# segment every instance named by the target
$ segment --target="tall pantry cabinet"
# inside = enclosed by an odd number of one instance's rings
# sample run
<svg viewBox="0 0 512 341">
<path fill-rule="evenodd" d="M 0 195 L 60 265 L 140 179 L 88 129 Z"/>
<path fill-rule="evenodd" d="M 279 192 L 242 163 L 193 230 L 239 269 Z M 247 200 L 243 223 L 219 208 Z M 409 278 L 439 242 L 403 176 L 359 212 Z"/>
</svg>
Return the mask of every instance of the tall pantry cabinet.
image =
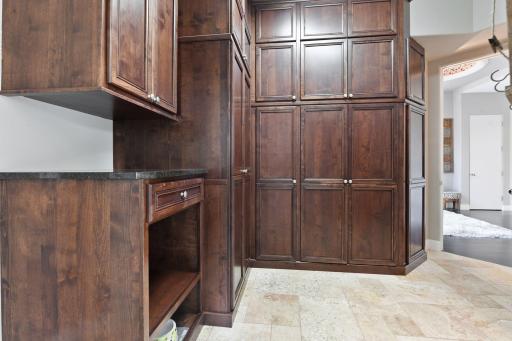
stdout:
<svg viewBox="0 0 512 341">
<path fill-rule="evenodd" d="M 409 2 L 405 0 L 331 0 L 275 2 L 255 0 L 254 4 L 255 64 L 253 108 L 256 116 L 255 163 L 256 191 L 256 224 L 251 236 L 254 240 L 254 247 L 250 249 L 250 263 L 254 266 L 405 274 L 424 260 L 424 142 L 424 58 L 421 46 L 409 38 Z"/>
</svg>

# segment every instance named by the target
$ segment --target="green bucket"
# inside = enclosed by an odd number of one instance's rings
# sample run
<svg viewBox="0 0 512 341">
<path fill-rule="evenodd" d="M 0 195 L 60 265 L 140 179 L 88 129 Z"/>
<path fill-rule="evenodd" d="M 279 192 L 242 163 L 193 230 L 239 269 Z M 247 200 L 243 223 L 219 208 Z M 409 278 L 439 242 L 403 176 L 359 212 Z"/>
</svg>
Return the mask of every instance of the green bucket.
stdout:
<svg viewBox="0 0 512 341">
<path fill-rule="evenodd" d="M 157 335 L 152 338 L 152 341 L 178 341 L 177 328 L 176 323 L 172 320 L 167 320 L 161 328 L 161 330 Z"/>
</svg>

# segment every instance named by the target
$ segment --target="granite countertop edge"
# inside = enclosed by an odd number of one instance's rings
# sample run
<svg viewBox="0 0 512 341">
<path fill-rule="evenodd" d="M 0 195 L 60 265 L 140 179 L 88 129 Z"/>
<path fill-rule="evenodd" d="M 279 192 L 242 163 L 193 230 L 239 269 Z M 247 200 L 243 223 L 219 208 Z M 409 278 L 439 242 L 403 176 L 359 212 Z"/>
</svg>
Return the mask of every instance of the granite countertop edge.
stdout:
<svg viewBox="0 0 512 341">
<path fill-rule="evenodd" d="M 168 170 L 127 170 L 105 171 L 84 171 L 62 172 L 0 172 L 0 180 L 156 180 L 160 179 L 177 180 L 195 177 L 204 177 L 207 173 L 207 169 L 172 169 Z"/>
</svg>

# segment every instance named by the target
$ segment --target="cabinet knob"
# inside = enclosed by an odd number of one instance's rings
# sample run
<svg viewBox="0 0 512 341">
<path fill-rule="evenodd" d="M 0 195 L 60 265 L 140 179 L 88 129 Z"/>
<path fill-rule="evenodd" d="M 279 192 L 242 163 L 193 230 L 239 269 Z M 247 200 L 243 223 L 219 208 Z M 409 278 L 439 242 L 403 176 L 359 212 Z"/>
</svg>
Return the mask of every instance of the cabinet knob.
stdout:
<svg viewBox="0 0 512 341">
<path fill-rule="evenodd" d="M 293 184 L 297 184 L 297 180 L 293 179 L 292 182 Z"/>
<path fill-rule="evenodd" d="M 150 94 L 149 96 L 148 94 L 148 99 L 151 99 L 149 100 L 154 101 L 154 94 Z"/>
<path fill-rule="evenodd" d="M 349 94 L 349 97 L 352 98 L 355 96 L 353 94 Z"/>
<path fill-rule="evenodd" d="M 294 95 L 293 97 L 292 95 L 292 101 L 296 101 L 297 99 L 298 98 Z"/>
<path fill-rule="evenodd" d="M 344 184 L 348 184 L 348 180 L 344 180 L 344 182 L 343 180 Z"/>
<path fill-rule="evenodd" d="M 180 195 L 181 199 L 186 200 L 188 196 L 188 192 L 186 191 L 184 191 L 180 193 Z"/>
<path fill-rule="evenodd" d="M 247 169 L 242 169 L 239 171 L 243 174 L 248 174 L 249 170 Z"/>
<path fill-rule="evenodd" d="M 158 95 L 155 99 L 156 103 L 160 103 L 160 98 Z"/>
<path fill-rule="evenodd" d="M 351 184 L 353 183 L 353 180 L 350 180 L 348 181 L 350 185 Z"/>
<path fill-rule="evenodd" d="M 348 98 L 348 94 L 346 93 L 342 96 L 344 96 L 344 98 Z"/>
</svg>

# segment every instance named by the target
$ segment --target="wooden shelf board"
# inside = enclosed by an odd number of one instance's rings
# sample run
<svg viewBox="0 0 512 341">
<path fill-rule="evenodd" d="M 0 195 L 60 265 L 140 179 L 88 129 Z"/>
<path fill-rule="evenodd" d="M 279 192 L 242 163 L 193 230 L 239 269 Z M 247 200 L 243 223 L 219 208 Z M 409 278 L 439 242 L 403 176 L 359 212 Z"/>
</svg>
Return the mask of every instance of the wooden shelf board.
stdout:
<svg viewBox="0 0 512 341">
<path fill-rule="evenodd" d="M 149 320 L 150 334 L 153 334 L 163 322 L 172 316 L 199 281 L 200 277 L 199 273 L 190 272 L 169 271 L 171 272 L 150 275 L 149 302 Z"/>
</svg>

